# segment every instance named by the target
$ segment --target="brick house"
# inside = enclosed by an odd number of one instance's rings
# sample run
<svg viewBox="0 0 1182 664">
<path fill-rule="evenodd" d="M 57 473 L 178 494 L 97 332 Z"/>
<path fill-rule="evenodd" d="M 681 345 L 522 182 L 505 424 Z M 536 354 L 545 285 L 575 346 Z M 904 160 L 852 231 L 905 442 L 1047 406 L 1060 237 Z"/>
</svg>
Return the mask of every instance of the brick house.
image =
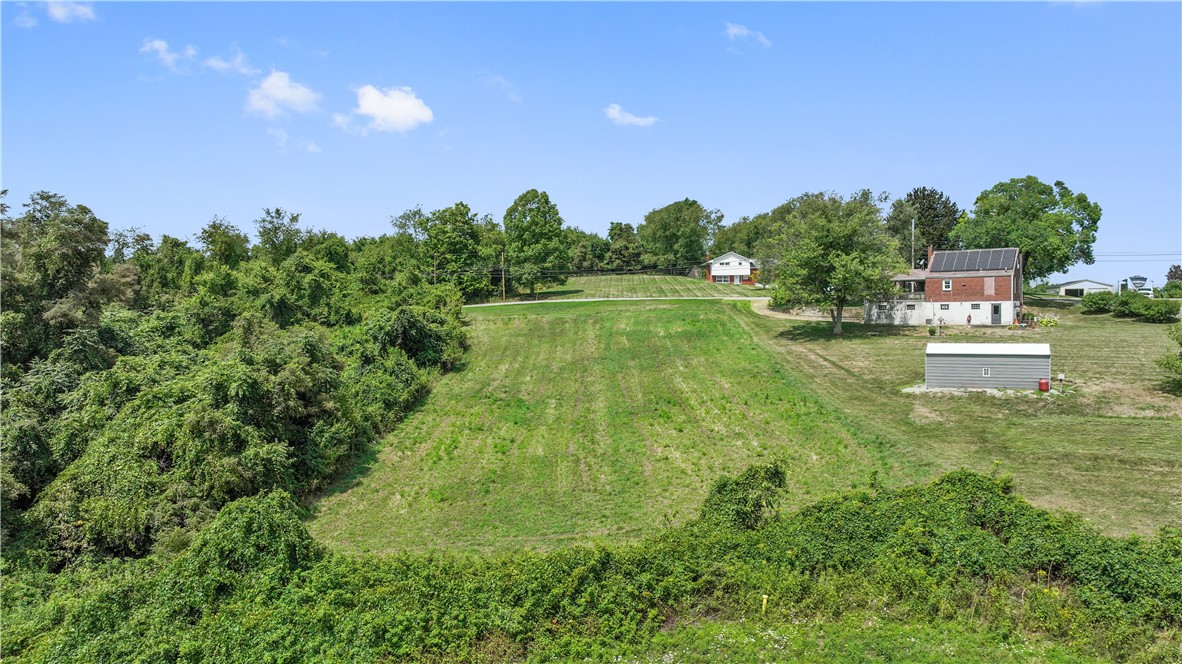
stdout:
<svg viewBox="0 0 1182 664">
<path fill-rule="evenodd" d="M 1016 248 L 965 250 L 935 250 L 928 248 L 928 269 L 912 271 L 892 278 L 902 292 L 891 299 L 868 302 L 865 307 L 865 321 L 869 323 L 911 325 L 931 325 L 943 318 L 943 324 L 1008 325 L 1017 319 L 1021 311 L 1023 280 L 1020 251 Z"/>
<path fill-rule="evenodd" d="M 706 264 L 705 275 L 705 280 L 717 283 L 731 284 L 754 285 L 758 270 L 757 262 L 734 252 L 728 252 L 711 260 Z"/>
</svg>

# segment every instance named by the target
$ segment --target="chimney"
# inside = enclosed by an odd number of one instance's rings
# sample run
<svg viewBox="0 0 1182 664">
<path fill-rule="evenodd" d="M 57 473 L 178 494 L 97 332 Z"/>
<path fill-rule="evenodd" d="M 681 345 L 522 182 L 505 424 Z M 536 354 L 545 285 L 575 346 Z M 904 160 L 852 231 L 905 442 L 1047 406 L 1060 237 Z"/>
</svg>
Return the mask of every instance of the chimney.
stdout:
<svg viewBox="0 0 1182 664">
<path fill-rule="evenodd" d="M 929 245 L 927 252 L 927 269 L 931 270 L 934 251 L 934 246 Z"/>
</svg>

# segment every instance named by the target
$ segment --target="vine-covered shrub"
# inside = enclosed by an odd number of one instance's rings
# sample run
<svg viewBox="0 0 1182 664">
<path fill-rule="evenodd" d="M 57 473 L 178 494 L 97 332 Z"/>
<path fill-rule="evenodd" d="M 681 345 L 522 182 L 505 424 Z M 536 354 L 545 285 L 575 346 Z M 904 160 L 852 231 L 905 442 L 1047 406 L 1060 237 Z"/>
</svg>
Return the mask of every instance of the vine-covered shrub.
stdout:
<svg viewBox="0 0 1182 664">
<path fill-rule="evenodd" d="M 769 595 L 768 622 L 823 619 L 855 612 L 932 621 L 961 619 L 1006 633 L 1041 634 L 1085 653 L 1116 660 L 1171 661 L 1182 641 L 1182 531 L 1165 530 L 1152 539 L 1104 537 L 1077 518 L 1043 512 L 1010 493 L 1013 484 L 960 470 L 928 485 L 893 491 L 854 491 L 778 517 L 759 509 L 782 482 L 781 470 L 762 466 L 715 486 L 699 520 L 632 545 L 570 548 L 481 559 L 440 554 L 360 557 L 325 552 L 308 537 L 293 502 L 275 491 L 230 503 L 181 553 L 108 564 L 99 575 L 84 568 L 51 578 L 31 575 L 3 587 L 6 620 L 1 653 L 15 663 L 50 658 L 78 661 L 367 661 L 474 660 L 494 645 L 507 659 L 605 659 L 622 643 L 645 643 L 673 619 L 737 619 L 752 616 L 761 595 Z M 716 515 L 751 515 L 765 516 L 755 528 Z"/>
</svg>

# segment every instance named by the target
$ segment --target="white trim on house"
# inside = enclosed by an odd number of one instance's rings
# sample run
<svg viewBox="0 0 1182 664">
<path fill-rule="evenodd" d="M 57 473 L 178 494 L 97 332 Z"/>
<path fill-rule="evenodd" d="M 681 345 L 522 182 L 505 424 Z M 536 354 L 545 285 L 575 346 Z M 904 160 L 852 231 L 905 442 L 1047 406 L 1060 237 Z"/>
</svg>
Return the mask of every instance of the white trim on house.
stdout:
<svg viewBox="0 0 1182 664">
<path fill-rule="evenodd" d="M 711 277 L 718 276 L 729 276 L 750 277 L 753 270 L 758 268 L 757 263 L 751 259 L 733 252 L 728 252 L 709 261 Z"/>
</svg>

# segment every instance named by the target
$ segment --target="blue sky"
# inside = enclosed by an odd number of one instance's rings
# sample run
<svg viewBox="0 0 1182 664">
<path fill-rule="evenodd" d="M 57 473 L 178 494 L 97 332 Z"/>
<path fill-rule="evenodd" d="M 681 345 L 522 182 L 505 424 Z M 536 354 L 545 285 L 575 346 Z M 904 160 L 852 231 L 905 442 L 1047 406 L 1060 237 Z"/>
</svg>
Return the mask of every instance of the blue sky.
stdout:
<svg viewBox="0 0 1182 664">
<path fill-rule="evenodd" d="M 603 234 L 611 221 L 638 223 L 652 209 L 689 196 L 724 212 L 727 223 L 766 210 L 804 191 L 869 189 L 901 195 L 917 185 L 942 189 L 964 208 L 995 182 L 1029 174 L 1085 192 L 1104 208 L 1096 250 L 1102 263 L 1074 268 L 1070 275 L 1111 281 L 1139 271 L 1159 283 L 1182 249 L 1182 4 L 1069 3 L 757 4 L 59 3 L 2 3 L 2 182 L 14 207 L 42 188 L 87 205 L 115 228 L 134 227 L 191 238 L 213 215 L 222 215 L 248 231 L 264 206 L 301 211 L 305 224 L 354 236 L 389 232 L 389 217 L 417 204 L 429 210 L 462 201 L 499 219 L 516 196 L 531 187 L 548 191 L 569 224 Z M 1121 263 L 1129 252 L 1175 254 Z"/>
</svg>

